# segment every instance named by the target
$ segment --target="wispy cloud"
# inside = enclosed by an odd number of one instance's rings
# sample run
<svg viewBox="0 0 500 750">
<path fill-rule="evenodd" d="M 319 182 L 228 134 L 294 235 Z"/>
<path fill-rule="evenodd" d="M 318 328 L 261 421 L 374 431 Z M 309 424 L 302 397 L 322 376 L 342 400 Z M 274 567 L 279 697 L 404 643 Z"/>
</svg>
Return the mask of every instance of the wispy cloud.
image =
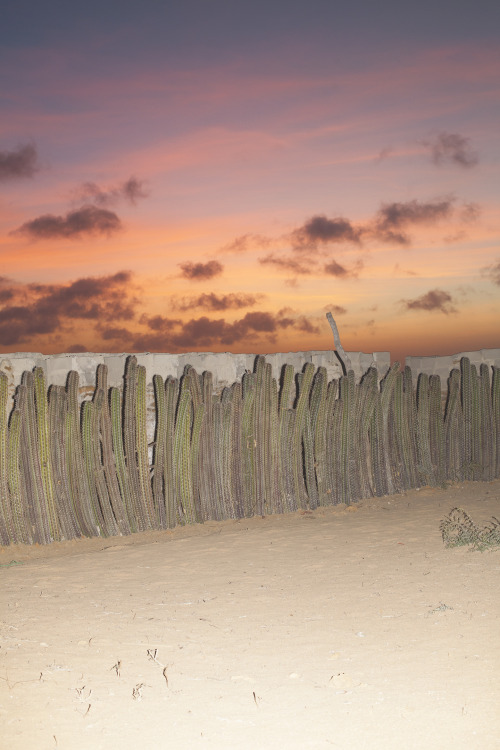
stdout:
<svg viewBox="0 0 500 750">
<path fill-rule="evenodd" d="M 121 221 L 115 212 L 93 206 L 84 206 L 78 209 L 68 212 L 64 215 L 45 214 L 25 223 L 10 233 L 14 235 L 23 235 L 35 239 L 76 239 L 87 236 L 109 236 L 119 231 L 122 227 Z"/>
<path fill-rule="evenodd" d="M 481 269 L 481 274 L 497 285 L 500 286 L 500 258 L 497 261 Z"/>
<path fill-rule="evenodd" d="M 285 256 L 280 256 L 275 253 L 271 253 L 263 257 L 259 258 L 259 263 L 263 265 L 270 265 L 282 270 L 286 271 L 295 275 L 308 275 L 312 273 L 314 269 L 310 264 L 300 261 L 293 257 Z"/>
<path fill-rule="evenodd" d="M 108 207 L 113 206 L 120 200 L 124 199 L 135 206 L 138 200 L 146 198 L 149 194 L 144 181 L 133 176 L 116 187 L 114 186 L 104 189 L 94 182 L 85 182 L 80 187 L 73 191 L 74 199 L 78 202 L 92 203 L 100 207 Z"/>
<path fill-rule="evenodd" d="M 272 239 L 263 235 L 251 233 L 249 233 L 236 237 L 234 240 L 220 248 L 219 253 L 232 253 L 237 254 L 246 252 L 257 247 L 262 248 L 269 247 L 273 241 Z"/>
<path fill-rule="evenodd" d="M 360 259 L 350 268 L 340 264 L 335 259 L 331 259 L 329 263 L 325 264 L 323 269 L 326 274 L 334 276 L 338 278 L 357 278 L 364 265 Z"/>
<path fill-rule="evenodd" d="M 343 315 L 347 313 L 347 308 L 344 307 L 340 305 L 334 304 L 329 304 L 331 305 L 327 305 L 322 308 L 325 312 L 330 312 L 334 315 Z"/>
<path fill-rule="evenodd" d="M 224 266 L 217 261 L 213 260 L 206 263 L 198 262 L 199 263 L 187 262 L 179 264 L 184 278 L 191 280 L 200 281 L 208 280 L 222 274 Z"/>
<path fill-rule="evenodd" d="M 32 144 L 24 144 L 11 151 L 0 151 L 0 181 L 8 181 L 23 178 L 32 178 L 40 169 L 36 147 Z"/>
<path fill-rule="evenodd" d="M 384 203 L 376 214 L 373 225 L 373 231 L 375 236 L 383 241 L 398 245 L 410 245 L 411 239 L 404 229 L 413 225 L 433 225 L 445 218 L 451 218 L 454 208 L 455 197 L 450 197 L 426 202 L 415 201 Z"/>
<path fill-rule="evenodd" d="M 433 163 L 437 166 L 452 164 L 467 169 L 476 166 L 479 162 L 479 156 L 472 146 L 471 139 L 460 134 L 441 131 L 435 135 L 419 142 L 428 149 Z"/>
<path fill-rule="evenodd" d="M 298 228 L 274 238 L 264 238 L 267 246 L 289 244 L 289 250 L 272 250 L 259 258 L 260 264 L 272 266 L 292 276 L 292 282 L 296 283 L 297 277 L 324 273 L 341 278 L 356 278 L 365 266 L 360 258 L 351 267 L 335 258 L 328 259 L 328 249 L 333 245 L 339 245 L 341 250 L 348 251 L 359 248 L 369 250 L 372 244 L 387 243 L 402 247 L 409 247 L 413 242 L 412 228 L 435 226 L 444 221 L 462 224 L 476 221 L 480 213 L 480 207 L 475 203 L 467 203 L 457 207 L 457 198 L 453 195 L 425 201 L 414 200 L 383 203 L 373 217 L 358 223 L 344 217 L 330 218 L 323 214 L 317 214 L 308 219 Z M 263 246 L 262 236 L 246 234 L 234 240 L 235 249 L 241 252 Z"/>
<path fill-rule="evenodd" d="M 392 146 L 388 147 L 382 148 L 374 159 L 374 162 L 379 163 L 384 161 L 392 155 L 395 149 Z"/>
<path fill-rule="evenodd" d="M 240 309 L 254 306 L 266 296 L 262 294 L 255 294 L 233 293 L 218 295 L 212 292 L 208 294 L 204 293 L 198 296 L 184 297 L 177 300 L 172 300 L 171 305 L 172 309 L 184 312 L 190 310 L 198 308 L 210 311 L 216 311 L 220 312 L 232 309 Z"/>
<path fill-rule="evenodd" d="M 434 289 L 415 299 L 411 300 L 402 300 L 402 302 L 407 309 L 411 310 L 434 311 L 439 311 L 445 314 L 456 313 L 457 311 L 453 304 L 453 298 L 448 292 L 438 289 Z"/>
</svg>

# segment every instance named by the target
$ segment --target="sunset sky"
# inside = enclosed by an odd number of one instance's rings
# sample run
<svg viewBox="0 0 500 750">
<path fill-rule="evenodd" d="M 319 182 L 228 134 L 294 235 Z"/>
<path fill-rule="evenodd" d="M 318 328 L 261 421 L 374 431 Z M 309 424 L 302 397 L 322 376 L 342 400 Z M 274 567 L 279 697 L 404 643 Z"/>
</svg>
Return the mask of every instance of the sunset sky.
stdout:
<svg viewBox="0 0 500 750">
<path fill-rule="evenodd" d="M 394 360 L 410 355 L 446 354 L 500 346 L 500 10 L 499 2 L 324 0 L 252 0 L 119 0 L 53 1 L 8 0 L 2 4 L 0 82 L 0 353 L 21 351 L 170 352 L 195 351 L 270 352 L 334 348 L 326 311 L 334 313 L 345 350 L 390 351 Z"/>
</svg>

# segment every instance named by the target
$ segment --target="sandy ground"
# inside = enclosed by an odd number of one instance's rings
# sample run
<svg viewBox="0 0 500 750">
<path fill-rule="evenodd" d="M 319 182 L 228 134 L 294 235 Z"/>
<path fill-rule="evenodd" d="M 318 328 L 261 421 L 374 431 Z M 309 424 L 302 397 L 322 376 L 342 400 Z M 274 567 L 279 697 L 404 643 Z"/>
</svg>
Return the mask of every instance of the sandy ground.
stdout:
<svg viewBox="0 0 500 750">
<path fill-rule="evenodd" d="M 438 525 L 453 506 L 461 506 L 480 524 L 500 514 L 500 480 L 492 483 L 465 483 L 444 489 L 430 489 L 312 512 L 218 523 L 111 539 L 80 540 L 41 547 L 13 547 L 0 549 L 0 748 L 31 750 L 226 748 L 288 750 L 297 748 L 487 750 L 500 749 L 500 551 L 482 552 L 444 548 Z"/>
</svg>

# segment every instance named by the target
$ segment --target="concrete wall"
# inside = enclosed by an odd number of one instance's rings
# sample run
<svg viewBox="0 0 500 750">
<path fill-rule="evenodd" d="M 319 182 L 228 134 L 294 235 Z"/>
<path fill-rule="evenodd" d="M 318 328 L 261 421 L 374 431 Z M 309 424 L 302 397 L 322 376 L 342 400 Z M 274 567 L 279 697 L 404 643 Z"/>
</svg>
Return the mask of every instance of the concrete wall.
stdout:
<svg viewBox="0 0 500 750">
<path fill-rule="evenodd" d="M 108 386 L 122 386 L 126 361 L 129 354 L 69 353 L 51 355 L 17 352 L 0 355 L 0 369 L 8 376 L 10 402 L 9 411 L 13 404 L 13 397 L 17 386 L 21 381 L 23 372 L 32 371 L 35 366 L 42 367 L 45 373 L 47 385 L 65 385 L 68 374 L 72 369 L 80 375 L 80 401 L 91 397 L 95 386 L 96 370 L 100 363 L 108 366 Z M 146 367 L 148 399 L 149 406 L 154 412 L 153 386 L 152 381 L 153 375 L 158 374 L 165 378 L 169 376 L 180 378 L 187 364 L 194 367 L 198 373 L 212 371 L 215 391 L 220 392 L 225 387 L 241 379 L 244 373 L 254 369 L 256 354 L 201 353 L 166 354 L 162 353 L 141 353 L 136 355 L 139 364 Z M 415 380 L 420 372 L 440 375 L 444 392 L 447 387 L 447 381 L 450 371 L 459 366 L 461 357 L 466 356 L 478 367 L 482 362 L 500 367 L 500 349 L 484 349 L 478 351 L 440 357 L 406 357 L 406 363 L 412 370 Z M 279 378 L 284 364 L 292 364 L 297 372 L 302 371 L 304 364 L 310 362 L 316 366 L 325 366 L 329 380 L 339 378 L 342 374 L 342 368 L 336 351 L 280 352 L 265 355 L 273 370 L 273 376 Z M 390 352 L 363 353 L 359 352 L 348 352 L 357 381 L 372 364 L 377 367 L 381 379 L 390 367 Z"/>
<path fill-rule="evenodd" d="M 8 376 L 9 394 L 12 398 L 24 372 L 43 367 L 48 385 L 65 385 L 68 374 L 72 369 L 79 374 L 81 399 L 91 396 L 94 390 L 97 366 L 102 363 L 108 366 L 108 386 L 122 386 L 128 353 L 112 354 L 85 353 L 46 355 L 38 353 L 9 353 L 0 355 L 0 369 Z M 216 392 L 241 379 L 245 371 L 253 371 L 256 354 L 201 353 L 166 354 L 161 353 L 141 353 L 135 355 L 139 365 L 145 366 L 148 390 L 153 391 L 152 379 L 154 375 L 181 377 L 188 363 L 200 374 L 206 371 L 212 372 Z M 273 353 L 265 355 L 273 370 L 273 376 L 279 378 L 283 364 L 292 364 L 298 373 L 303 369 L 304 364 L 309 362 L 326 368 L 329 380 L 340 377 L 342 373 L 342 367 L 335 351 L 310 351 L 306 352 Z M 373 364 L 378 368 L 380 376 L 384 375 L 390 365 L 390 354 L 386 352 L 365 353 L 355 352 L 349 354 L 352 366 L 358 379 Z"/>
<path fill-rule="evenodd" d="M 482 363 L 492 366 L 500 367 L 500 349 L 483 349 L 478 351 L 469 351 L 447 356 L 430 356 L 424 357 L 410 356 L 406 357 L 406 363 L 411 369 L 415 378 L 419 372 L 425 373 L 429 375 L 438 374 L 441 378 L 442 389 L 446 390 L 447 384 L 447 380 L 452 369 L 460 367 L 460 359 L 467 356 L 478 369 Z"/>
</svg>

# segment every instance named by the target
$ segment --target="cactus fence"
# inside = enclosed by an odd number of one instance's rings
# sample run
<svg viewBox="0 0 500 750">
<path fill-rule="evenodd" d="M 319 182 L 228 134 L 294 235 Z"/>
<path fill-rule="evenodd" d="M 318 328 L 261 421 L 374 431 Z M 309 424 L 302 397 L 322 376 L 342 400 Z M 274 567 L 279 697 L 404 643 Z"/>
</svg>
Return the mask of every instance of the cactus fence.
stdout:
<svg viewBox="0 0 500 750">
<path fill-rule="evenodd" d="M 153 377 L 156 413 L 154 446 L 150 454 L 146 431 L 146 374 L 133 355 L 127 359 L 123 390 L 107 386 L 107 366 L 98 365 L 94 397 L 78 405 L 78 374 L 70 371 L 66 386 L 47 386 L 42 368 L 24 374 L 16 393 L 14 409 L 7 415 L 7 377 L 0 372 L 0 543 L 45 543 L 84 536 L 110 536 L 183 524 L 286 512 L 341 503 L 354 503 L 363 498 L 403 492 L 411 488 L 462 480 L 491 480 L 500 476 L 500 368 L 481 365 L 479 372 L 464 356 L 459 369 L 450 372 L 446 402 L 442 401 L 440 376 L 420 374 L 414 384 L 410 368 L 393 365 L 379 385 L 377 370 L 371 367 L 357 384 L 353 372 L 328 383 L 325 368 L 308 364 L 296 376 L 292 365 L 284 365 L 279 384 L 264 357 L 257 357 L 254 371 L 215 396 L 211 372 L 198 373 L 188 366 L 181 379 Z"/>
</svg>

